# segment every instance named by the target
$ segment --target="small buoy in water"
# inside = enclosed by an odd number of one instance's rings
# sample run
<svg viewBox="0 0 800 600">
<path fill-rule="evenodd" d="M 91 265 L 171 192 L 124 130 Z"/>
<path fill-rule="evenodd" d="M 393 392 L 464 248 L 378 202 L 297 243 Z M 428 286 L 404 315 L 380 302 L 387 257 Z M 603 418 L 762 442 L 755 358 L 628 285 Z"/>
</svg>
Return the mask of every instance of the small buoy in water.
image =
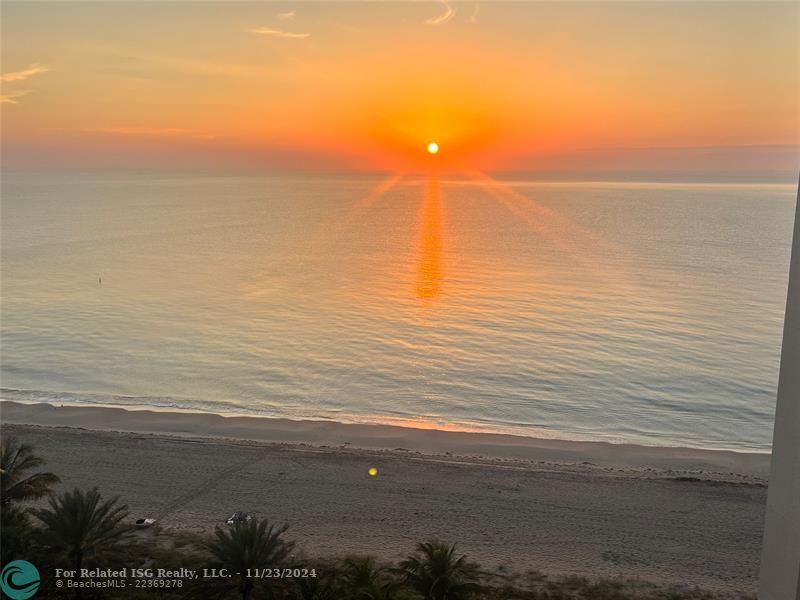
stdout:
<svg viewBox="0 0 800 600">
<path fill-rule="evenodd" d="M 374 467 L 370 467 L 368 471 L 368 474 L 372 477 L 373 477 L 377 476 L 378 472 L 378 469 Z"/>
</svg>

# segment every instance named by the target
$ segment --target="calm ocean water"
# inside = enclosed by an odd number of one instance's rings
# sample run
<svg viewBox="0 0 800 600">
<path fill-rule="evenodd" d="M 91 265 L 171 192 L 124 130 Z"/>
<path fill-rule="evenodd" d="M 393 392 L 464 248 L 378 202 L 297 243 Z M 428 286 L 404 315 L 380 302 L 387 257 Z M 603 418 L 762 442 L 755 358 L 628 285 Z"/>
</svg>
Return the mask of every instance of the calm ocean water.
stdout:
<svg viewBox="0 0 800 600">
<path fill-rule="evenodd" d="M 132 172 L 4 173 L 2 187 L 2 398 L 175 408 L 228 413 L 508 432 L 526 435 L 731 449 L 768 449 L 770 445 L 796 186 L 759 184 L 538 183 L 517 180 L 500 183 L 480 175 L 463 178 L 268 175 Z"/>
</svg>

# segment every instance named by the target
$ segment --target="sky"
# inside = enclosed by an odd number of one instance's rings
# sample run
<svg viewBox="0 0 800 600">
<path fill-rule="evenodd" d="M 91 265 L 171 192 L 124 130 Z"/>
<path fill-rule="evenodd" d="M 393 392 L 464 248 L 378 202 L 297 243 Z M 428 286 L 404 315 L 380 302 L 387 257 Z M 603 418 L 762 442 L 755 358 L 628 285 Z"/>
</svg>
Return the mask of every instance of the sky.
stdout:
<svg viewBox="0 0 800 600">
<path fill-rule="evenodd" d="M 797 177 L 800 136 L 800 3 L 693 2 L 557 3 L 521 2 L 219 2 L 2 2 L 2 146 L 4 167 L 129 167 L 411 171 L 431 169 L 533 172 L 604 177 L 690 173 L 695 175 Z M 435 157 L 425 151 L 431 140 L 442 149 Z"/>
</svg>

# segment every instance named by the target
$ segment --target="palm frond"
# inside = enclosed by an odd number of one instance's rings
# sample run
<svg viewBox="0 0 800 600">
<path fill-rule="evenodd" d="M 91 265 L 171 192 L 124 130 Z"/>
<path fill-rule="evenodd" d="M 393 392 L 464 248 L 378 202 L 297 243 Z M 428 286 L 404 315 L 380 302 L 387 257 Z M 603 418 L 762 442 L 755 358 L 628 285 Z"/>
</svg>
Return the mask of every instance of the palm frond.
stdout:
<svg viewBox="0 0 800 600">
<path fill-rule="evenodd" d="M 45 464 L 42 458 L 34 454 L 32 446 L 21 443 L 15 436 L 8 436 L 0 440 L 0 500 L 4 504 L 41 498 L 51 492 L 51 488 L 61 480 L 55 474 L 46 472 L 27 474 Z"/>
</svg>

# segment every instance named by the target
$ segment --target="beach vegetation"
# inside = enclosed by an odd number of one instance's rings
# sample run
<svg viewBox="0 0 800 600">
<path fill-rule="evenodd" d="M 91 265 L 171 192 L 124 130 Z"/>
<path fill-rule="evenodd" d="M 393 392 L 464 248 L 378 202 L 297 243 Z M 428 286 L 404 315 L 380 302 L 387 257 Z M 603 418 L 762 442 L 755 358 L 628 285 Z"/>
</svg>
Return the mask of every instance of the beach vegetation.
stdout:
<svg viewBox="0 0 800 600">
<path fill-rule="evenodd" d="M 457 555 L 456 546 L 434 541 L 417 544 L 416 552 L 400 563 L 400 568 L 405 582 L 422 596 L 426 600 L 462 600 L 467 598 L 478 589 L 478 568 L 476 564 L 469 562 L 466 555 Z"/>
<path fill-rule="evenodd" d="M 74 573 L 76 598 L 81 598 L 82 568 L 90 566 L 107 567 L 121 558 L 125 551 L 123 543 L 130 538 L 132 527 L 126 521 L 129 513 L 126 505 L 120 504 L 117 496 L 104 500 L 97 488 L 86 491 L 76 489 L 49 497 L 47 507 L 31 509 L 31 513 L 43 524 L 38 537 L 39 543 L 67 565 Z"/>
<path fill-rule="evenodd" d="M 2 532 L 2 539 L 0 545 L 0 560 L 3 565 L 18 558 L 24 558 L 27 554 L 26 550 L 28 547 L 32 531 L 30 520 L 26 510 L 11 504 L 0 506 L 0 532 Z"/>
<path fill-rule="evenodd" d="M 34 452 L 33 446 L 21 442 L 14 436 L 8 435 L 0 439 L 0 532 L 2 532 L 2 542 L 0 546 L 0 560 L 5 564 L 17 558 L 23 558 L 30 543 L 32 528 L 27 510 L 19 504 L 42 498 L 51 492 L 52 487 L 60 481 L 54 473 L 37 471 L 45 461 Z"/>
<path fill-rule="evenodd" d="M 251 519 L 236 522 L 225 527 L 217 527 L 212 538 L 207 542 L 207 548 L 213 558 L 211 568 L 236 574 L 231 580 L 236 582 L 242 599 L 249 600 L 257 584 L 265 589 L 266 597 L 275 597 L 271 590 L 273 578 L 264 576 L 265 571 L 284 564 L 294 548 L 294 543 L 284 537 L 289 525 L 278 526 L 271 524 L 265 519 Z"/>
<path fill-rule="evenodd" d="M 287 597 L 291 600 L 340 600 L 342 597 L 338 583 L 337 572 L 333 569 L 321 570 L 319 577 L 306 577 L 296 579 L 290 589 Z"/>
<path fill-rule="evenodd" d="M 34 448 L 29 445 L 22 443 L 14 436 L 4 436 L 0 442 L 0 502 L 5 505 L 15 502 L 34 500 L 41 498 L 49 494 L 53 486 L 60 482 L 59 478 L 55 474 L 48 472 L 33 472 L 44 464 L 44 460 L 33 452 Z"/>
<path fill-rule="evenodd" d="M 396 600 L 402 597 L 401 582 L 396 576 L 396 570 L 389 565 L 381 564 L 372 556 L 351 556 L 345 558 L 341 564 L 340 579 L 341 583 L 340 597 L 350 600 Z"/>
</svg>

